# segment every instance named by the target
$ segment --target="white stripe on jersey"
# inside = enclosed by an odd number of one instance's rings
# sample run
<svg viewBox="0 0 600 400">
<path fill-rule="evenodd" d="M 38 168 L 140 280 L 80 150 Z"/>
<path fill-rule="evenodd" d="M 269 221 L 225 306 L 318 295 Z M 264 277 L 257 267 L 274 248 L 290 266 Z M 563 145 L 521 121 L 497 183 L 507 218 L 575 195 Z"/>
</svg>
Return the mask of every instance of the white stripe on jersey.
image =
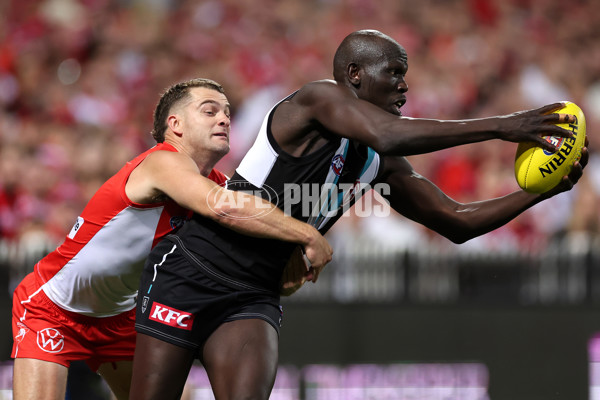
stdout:
<svg viewBox="0 0 600 400">
<path fill-rule="evenodd" d="M 332 153 L 328 173 L 324 182 L 310 182 L 320 184 L 320 201 L 315 203 L 309 217 L 306 222 L 318 229 L 323 228 L 333 218 L 337 218 L 338 211 L 347 199 L 343 190 L 339 190 L 338 183 L 351 143 L 350 139 L 341 137 L 339 147 Z M 269 141 L 269 128 L 268 124 L 273 111 L 280 102 L 269 111 L 264 119 L 255 141 L 238 166 L 236 172 L 248 182 L 258 188 L 262 188 L 272 172 L 278 160 L 279 155 Z M 380 156 L 371 148 L 367 148 L 367 159 L 356 181 L 352 192 L 356 194 L 352 201 L 358 200 L 378 174 L 380 166 Z M 288 182 L 299 184 L 306 182 Z"/>
<path fill-rule="evenodd" d="M 264 119 L 254 144 L 243 158 L 236 170 L 236 172 L 257 188 L 262 188 L 274 165 L 277 160 L 278 155 L 269 142 L 267 135 L 268 117 Z M 273 111 L 273 107 L 267 116 Z"/>
</svg>

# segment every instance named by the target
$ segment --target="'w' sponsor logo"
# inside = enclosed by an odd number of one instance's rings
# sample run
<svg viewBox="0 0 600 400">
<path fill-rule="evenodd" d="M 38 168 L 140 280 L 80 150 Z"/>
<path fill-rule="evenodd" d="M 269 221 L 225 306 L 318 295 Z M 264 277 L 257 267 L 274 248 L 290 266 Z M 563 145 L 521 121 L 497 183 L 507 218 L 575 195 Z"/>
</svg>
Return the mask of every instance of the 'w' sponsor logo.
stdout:
<svg viewBox="0 0 600 400">
<path fill-rule="evenodd" d="M 57 329 L 51 328 L 47 328 L 37 333 L 37 343 L 40 348 L 44 351 L 51 353 L 58 353 L 63 349 L 64 345 L 64 337 Z"/>
</svg>

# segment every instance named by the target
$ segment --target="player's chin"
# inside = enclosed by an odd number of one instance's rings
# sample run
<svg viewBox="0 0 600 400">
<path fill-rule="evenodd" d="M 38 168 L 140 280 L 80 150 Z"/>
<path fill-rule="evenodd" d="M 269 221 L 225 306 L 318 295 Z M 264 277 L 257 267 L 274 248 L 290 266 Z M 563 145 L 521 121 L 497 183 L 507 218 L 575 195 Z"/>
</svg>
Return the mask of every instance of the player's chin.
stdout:
<svg viewBox="0 0 600 400">
<path fill-rule="evenodd" d="M 228 142 L 226 143 L 222 143 L 218 145 L 213 147 L 214 151 L 224 156 L 228 154 L 230 150 L 230 146 Z"/>
<path fill-rule="evenodd" d="M 398 116 L 402 116 L 401 106 L 402 108 L 402 106 L 397 103 L 395 103 L 391 105 L 388 111 L 393 114 Z"/>
</svg>

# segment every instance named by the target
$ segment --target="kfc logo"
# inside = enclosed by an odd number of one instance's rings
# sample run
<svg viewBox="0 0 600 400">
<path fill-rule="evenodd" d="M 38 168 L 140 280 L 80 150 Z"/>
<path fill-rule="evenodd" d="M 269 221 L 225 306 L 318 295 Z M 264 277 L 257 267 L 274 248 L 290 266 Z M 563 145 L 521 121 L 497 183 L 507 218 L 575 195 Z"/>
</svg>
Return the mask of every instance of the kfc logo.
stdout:
<svg viewBox="0 0 600 400">
<path fill-rule="evenodd" d="M 188 313 L 168 307 L 159 303 L 153 302 L 153 303 L 149 319 L 180 329 L 191 330 L 192 328 L 194 317 L 192 314 Z"/>
<path fill-rule="evenodd" d="M 58 353 L 63 349 L 64 345 L 64 337 L 57 329 L 51 328 L 47 328 L 37 333 L 37 343 L 40 349 L 47 352 L 52 353 Z"/>
</svg>

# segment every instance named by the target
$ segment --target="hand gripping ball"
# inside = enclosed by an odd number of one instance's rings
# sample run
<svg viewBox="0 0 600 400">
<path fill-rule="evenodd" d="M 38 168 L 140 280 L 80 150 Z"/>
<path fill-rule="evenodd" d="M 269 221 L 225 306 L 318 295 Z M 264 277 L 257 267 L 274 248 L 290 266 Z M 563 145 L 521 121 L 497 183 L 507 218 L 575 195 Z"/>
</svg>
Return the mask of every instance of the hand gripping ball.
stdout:
<svg viewBox="0 0 600 400">
<path fill-rule="evenodd" d="M 566 138 L 550 136 L 546 136 L 545 140 L 555 145 L 558 150 L 554 153 L 545 150 L 531 142 L 520 143 L 517 149 L 515 160 L 515 175 L 517 182 L 521 188 L 530 193 L 543 193 L 555 187 L 571 170 L 573 163 L 581 159 L 581 151 L 585 144 L 586 128 L 585 116 L 580 108 L 572 102 L 565 102 L 565 107 L 553 112 L 563 114 L 571 114 L 576 116 L 577 122 L 569 124 L 565 123 L 557 126 L 573 131 L 574 138 Z"/>
</svg>

